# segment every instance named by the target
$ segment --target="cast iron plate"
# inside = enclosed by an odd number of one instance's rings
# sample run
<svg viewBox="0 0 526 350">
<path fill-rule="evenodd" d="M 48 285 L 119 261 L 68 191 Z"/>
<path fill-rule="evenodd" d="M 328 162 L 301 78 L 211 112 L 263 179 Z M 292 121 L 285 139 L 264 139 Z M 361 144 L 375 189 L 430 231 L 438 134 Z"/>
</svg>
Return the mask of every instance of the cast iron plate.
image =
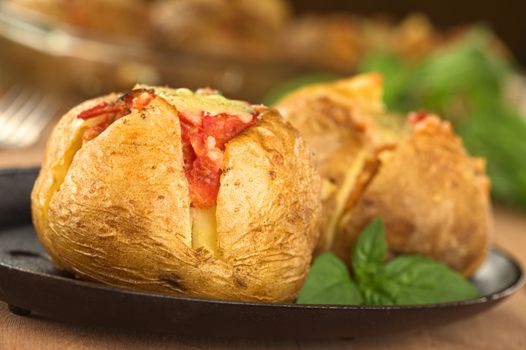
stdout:
<svg viewBox="0 0 526 350">
<path fill-rule="evenodd" d="M 94 325 L 160 331 L 184 335 L 242 337 L 286 337 L 307 338 L 352 337 L 367 335 L 377 335 L 448 323 L 477 314 L 493 306 L 516 291 L 523 282 L 523 274 L 521 268 L 513 258 L 498 249 L 493 249 L 487 260 L 472 280 L 483 296 L 477 299 L 458 302 L 432 305 L 371 307 L 367 306 L 310 306 L 287 304 L 276 305 L 208 300 L 130 291 L 77 280 L 68 275 L 54 269 L 37 239 L 29 218 L 29 194 L 38 169 L 10 169 L 0 171 L 0 299 L 10 305 L 11 312 L 22 314 L 32 313 L 67 322 L 88 323 Z"/>
</svg>

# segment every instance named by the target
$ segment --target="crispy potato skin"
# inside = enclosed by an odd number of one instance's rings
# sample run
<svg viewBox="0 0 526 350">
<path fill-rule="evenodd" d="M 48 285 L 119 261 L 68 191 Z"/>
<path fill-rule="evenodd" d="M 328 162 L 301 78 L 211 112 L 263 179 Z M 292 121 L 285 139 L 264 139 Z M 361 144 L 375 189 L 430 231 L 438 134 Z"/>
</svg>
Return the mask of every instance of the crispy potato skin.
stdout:
<svg viewBox="0 0 526 350">
<path fill-rule="evenodd" d="M 117 94 L 110 94 L 105 96 L 83 102 L 65 114 L 55 126 L 52 133 L 53 136 L 49 138 L 46 146 L 46 150 L 39 175 L 34 185 L 31 197 L 32 215 L 33 223 L 40 239 L 57 265 L 62 266 L 59 256 L 55 249 L 53 242 L 47 233 L 49 231 L 48 220 L 44 207 L 48 194 L 55 183 L 53 171 L 53 167 L 59 160 L 64 158 L 68 150 L 75 142 L 82 125 L 75 120 L 79 113 L 103 102 L 110 102 L 117 98 Z"/>
<path fill-rule="evenodd" d="M 432 117 L 414 126 L 400 122 L 401 118 L 387 115 L 381 105 L 382 79 L 377 74 L 371 73 L 328 84 L 321 84 L 304 88 L 290 94 L 278 103 L 277 107 L 287 120 L 300 131 L 315 150 L 321 175 L 324 180 L 335 178 L 336 190 L 323 201 L 324 221 L 318 251 L 331 250 L 347 261 L 352 247 L 358 235 L 374 216 L 381 216 L 385 222 L 387 238 L 392 253 L 404 253 L 421 254 L 444 262 L 467 276 L 471 275 L 481 264 L 486 255 L 491 240 L 491 213 L 489 199 L 489 184 L 479 160 L 470 158 L 459 139 L 452 132 L 449 124 Z M 356 163 L 360 152 L 367 154 L 370 161 L 366 162 L 355 186 L 348 194 L 346 207 L 341 213 L 335 233 L 328 232 L 327 218 L 333 215 L 342 179 Z M 332 140 L 324 143 L 318 140 Z"/>
<path fill-rule="evenodd" d="M 304 138 L 315 150 L 318 167 L 324 181 L 325 190 L 323 196 L 322 234 L 317 248 L 318 252 L 330 249 L 333 233 L 330 227 L 330 223 L 337 207 L 337 191 L 342 185 L 350 166 L 361 151 L 369 146 L 366 142 L 366 134 L 371 134 L 372 120 L 367 116 L 378 113 L 382 110 L 381 97 L 381 87 L 382 77 L 377 74 L 369 74 L 356 79 L 346 80 L 328 86 L 324 84 L 310 86 L 303 88 L 288 95 L 281 101 L 276 106 L 291 124 L 299 130 Z"/>
<path fill-rule="evenodd" d="M 226 145 L 224 165 L 217 205 L 217 229 L 219 253 L 217 258 L 203 248 L 193 249 L 191 243 L 192 228 L 187 180 L 184 174 L 180 127 L 177 111 L 162 98 L 157 97 L 142 111 L 135 111 L 115 122 L 99 136 L 83 145 L 76 154 L 61 186 L 51 199 L 47 216 L 43 212 L 38 199 L 53 180 L 50 167 L 60 156 L 59 141 L 71 137 L 71 124 L 77 112 L 97 103 L 91 102 L 68 113 L 56 128 L 49 142 L 46 159 L 32 194 L 33 216 L 36 229 L 54 261 L 61 267 L 80 277 L 122 287 L 211 298 L 268 302 L 292 301 L 303 284 L 318 236 L 318 225 L 321 208 L 319 196 L 320 180 L 315 170 L 312 154 L 299 135 L 274 109 L 261 108 L 261 122 L 236 137 Z"/>
<path fill-rule="evenodd" d="M 374 216 L 381 216 L 386 224 L 388 245 L 392 253 L 420 254 L 442 261 L 467 276 L 475 272 L 484 259 L 490 244 L 490 208 L 488 196 L 489 182 L 482 172 L 477 161 L 467 155 L 459 138 L 453 135 L 449 124 L 431 117 L 414 128 L 411 134 L 400 141 L 394 150 L 385 152 L 385 159 L 380 158 L 381 163 L 378 172 L 355 205 L 347 211 L 340 222 L 340 234 L 333 247 L 334 251 L 342 257 L 347 257 L 352 246 L 357 237 Z"/>
<path fill-rule="evenodd" d="M 259 294 L 262 300 L 288 300 L 301 288 L 311 260 L 311 254 L 317 242 L 319 233 L 319 219 L 321 210 L 320 193 L 320 178 L 315 169 L 313 155 L 297 132 L 274 110 L 267 110 L 263 112 L 261 122 L 234 139 L 228 144 L 225 155 L 225 169 L 223 173 L 217 203 L 217 217 L 219 249 L 225 261 L 229 261 L 233 269 L 235 283 L 239 285 L 247 294 Z M 282 294 L 289 295 L 286 299 L 281 298 Z"/>
</svg>

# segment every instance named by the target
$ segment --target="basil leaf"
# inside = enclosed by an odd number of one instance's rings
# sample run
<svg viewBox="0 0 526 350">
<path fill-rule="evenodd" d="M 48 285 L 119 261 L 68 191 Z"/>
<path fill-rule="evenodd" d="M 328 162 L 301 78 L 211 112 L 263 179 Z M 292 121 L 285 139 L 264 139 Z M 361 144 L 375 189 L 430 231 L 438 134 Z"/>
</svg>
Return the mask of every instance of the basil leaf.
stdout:
<svg viewBox="0 0 526 350">
<path fill-rule="evenodd" d="M 361 61 L 358 68 L 360 72 L 368 72 L 372 71 L 381 73 L 384 77 L 383 94 L 383 100 L 389 110 L 398 112 L 405 111 L 407 107 L 406 99 L 411 87 L 411 82 L 414 78 L 414 68 L 400 56 L 394 53 L 380 52 L 374 52 L 366 55 Z"/>
<path fill-rule="evenodd" d="M 362 288 L 362 293 L 364 297 L 364 305 L 396 305 L 397 303 L 392 297 L 392 296 L 387 293 L 379 288 L 369 287 L 366 286 Z"/>
<path fill-rule="evenodd" d="M 371 299 L 371 296 L 365 297 L 367 302 L 384 304 L 385 301 L 392 302 L 399 305 L 408 304 L 424 304 L 448 302 L 475 298 L 479 296 L 478 292 L 472 284 L 457 273 L 444 264 L 424 257 L 417 256 L 406 255 L 394 259 L 385 265 L 381 272 L 375 276 L 375 284 L 374 297 L 379 300 Z"/>
<path fill-rule="evenodd" d="M 397 305 L 441 303 L 476 298 L 479 294 L 474 286 L 460 275 L 444 264 L 424 257 L 408 255 L 400 256 L 384 264 L 384 259 L 387 249 L 383 223 L 381 219 L 375 218 L 359 237 L 353 250 L 353 270 L 357 285 L 353 281 L 345 264 L 332 253 L 326 253 L 320 256 L 314 261 L 309 274 L 297 300 L 297 304 L 334 304 L 357 305 L 361 304 L 374 305 Z"/>
<path fill-rule="evenodd" d="M 371 279 L 371 276 L 375 275 L 382 266 L 384 261 L 387 250 L 387 242 L 385 238 L 383 222 L 380 218 L 374 218 L 372 221 L 359 236 L 354 246 L 352 254 L 352 265 L 354 274 L 359 285 L 367 285 Z"/>
<path fill-rule="evenodd" d="M 297 304 L 341 304 L 350 305 L 354 304 L 358 305 L 363 303 L 363 299 L 358 288 L 351 279 L 349 272 L 345 264 L 337 257 L 331 253 L 325 253 L 317 258 L 314 262 L 304 285 L 297 300 Z"/>
<path fill-rule="evenodd" d="M 491 190 L 495 198 L 526 207 L 526 162 L 524 162 L 524 154 L 526 154 L 526 144 L 524 140 L 526 136 L 526 120 L 517 112 L 508 107 L 501 104 L 490 108 L 478 109 L 473 116 L 473 120 L 468 119 L 458 125 L 458 130 L 462 137 L 465 145 L 474 155 L 486 157 L 487 163 L 487 170 L 492 182 Z"/>
</svg>

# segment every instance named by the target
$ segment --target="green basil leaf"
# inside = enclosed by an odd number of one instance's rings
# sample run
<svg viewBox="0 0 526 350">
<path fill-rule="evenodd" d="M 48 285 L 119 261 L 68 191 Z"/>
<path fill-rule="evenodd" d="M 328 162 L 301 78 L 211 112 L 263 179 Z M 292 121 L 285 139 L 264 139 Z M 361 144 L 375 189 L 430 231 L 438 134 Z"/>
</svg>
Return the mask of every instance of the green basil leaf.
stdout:
<svg viewBox="0 0 526 350">
<path fill-rule="evenodd" d="M 396 53 L 374 52 L 364 56 L 360 62 L 358 68 L 360 72 L 378 72 L 382 74 L 384 78 L 383 95 L 383 100 L 389 110 L 400 112 L 406 111 L 407 105 L 406 101 L 408 93 L 410 93 L 411 81 L 414 77 L 413 67 L 400 56 Z"/>
<path fill-rule="evenodd" d="M 384 304 L 385 300 L 392 301 L 396 304 L 400 305 L 405 304 L 424 304 L 448 302 L 470 299 L 478 297 L 479 293 L 473 285 L 459 274 L 444 264 L 424 257 L 407 255 L 398 257 L 387 263 L 379 274 L 375 276 L 375 297 L 379 295 L 386 298 L 380 300 L 380 304 Z M 369 297 L 366 302 L 377 302 Z"/>
<path fill-rule="evenodd" d="M 383 222 L 379 217 L 372 220 L 372 221 L 359 236 L 353 248 L 352 255 L 352 265 L 354 274 L 359 285 L 367 285 L 371 279 L 383 265 L 387 249 L 387 242 L 385 238 Z"/>
<path fill-rule="evenodd" d="M 358 305 L 363 303 L 363 298 L 358 288 L 351 279 L 349 272 L 345 264 L 337 257 L 331 253 L 325 253 L 317 258 L 311 267 L 309 274 L 297 300 L 297 304 L 339 304 L 350 305 L 354 304 Z"/>
<path fill-rule="evenodd" d="M 392 296 L 387 293 L 380 288 L 368 287 L 367 286 L 362 288 L 361 290 L 364 297 L 364 304 L 369 305 L 396 305 L 397 303 L 392 297 Z"/>
</svg>

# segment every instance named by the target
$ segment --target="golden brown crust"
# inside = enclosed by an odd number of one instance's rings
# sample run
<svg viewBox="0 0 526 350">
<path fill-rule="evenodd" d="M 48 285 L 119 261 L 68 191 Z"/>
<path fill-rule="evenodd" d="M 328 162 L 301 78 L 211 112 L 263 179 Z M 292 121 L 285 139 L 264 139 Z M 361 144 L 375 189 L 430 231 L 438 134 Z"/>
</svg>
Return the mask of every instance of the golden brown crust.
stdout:
<svg viewBox="0 0 526 350">
<path fill-rule="evenodd" d="M 370 162 L 367 155 L 380 144 L 378 137 L 381 129 L 375 118 L 384 110 L 381 100 L 382 86 L 382 75 L 372 73 L 328 84 L 317 84 L 302 88 L 288 95 L 276 105 L 289 122 L 300 131 L 305 139 L 316 152 L 317 163 L 324 182 L 323 200 L 322 231 L 318 246 L 318 252 L 330 249 L 335 235 L 336 224 L 346 197 L 352 190 L 354 178 L 359 175 L 361 167 Z M 393 139 L 389 133 L 389 137 L 382 137 L 382 142 Z"/>
<path fill-rule="evenodd" d="M 222 176 L 217 205 L 217 216 L 219 248 L 224 260 L 232 264 L 236 279 L 268 300 L 278 299 L 285 288 L 288 294 L 292 295 L 301 288 L 311 259 L 311 253 L 318 241 L 318 223 L 321 209 L 320 196 L 320 179 L 314 168 L 313 156 L 298 133 L 274 110 L 263 111 L 261 122 L 228 143 L 225 155 L 225 171 Z"/>
<path fill-rule="evenodd" d="M 84 144 L 75 155 L 63 183 L 50 201 L 48 219 L 42 222 L 42 207 L 38 203 L 39 196 L 48 188 L 53 176 L 51 166 L 62 153 L 56 150 L 58 141 L 71 138 L 71 125 L 79 111 L 92 106 L 95 102 L 77 108 L 67 114 L 53 133 L 45 162 L 34 189 L 32 202 L 36 228 L 45 246 L 57 264 L 80 277 L 122 287 L 214 298 L 276 302 L 291 301 L 300 289 L 307 271 L 318 233 L 320 179 L 314 169 L 312 155 L 296 131 L 273 110 L 263 109 L 261 123 L 248 129 L 227 144 L 225 154 L 225 171 L 222 177 L 217 206 L 219 256 L 216 257 L 204 248 L 192 249 L 190 205 L 187 183 L 183 168 L 181 137 L 177 111 L 162 98 L 157 97 L 142 111 L 133 110 L 131 114 L 118 120 L 95 139 Z"/>
<path fill-rule="evenodd" d="M 53 169 L 59 162 L 65 158 L 66 154 L 70 149 L 75 147 L 82 127 L 82 123 L 78 122 L 76 117 L 82 111 L 90 108 L 100 103 L 113 101 L 117 96 L 115 93 L 86 101 L 78 105 L 63 116 L 54 128 L 52 134 L 54 136 L 49 138 L 47 143 L 46 150 L 39 175 L 34 186 L 32 193 L 32 216 L 35 227 L 40 239 L 45 245 L 49 253 L 54 259 L 57 264 L 61 265 L 54 247 L 53 243 L 45 233 L 48 225 L 47 216 L 47 204 L 57 182 Z"/>
<path fill-rule="evenodd" d="M 384 113 L 381 104 L 382 80 L 377 74 L 365 74 L 350 79 L 303 88 L 285 97 L 277 106 L 285 117 L 302 133 L 315 151 L 320 171 L 325 183 L 333 181 L 335 185 L 323 199 L 323 228 L 318 249 L 322 251 L 331 249 L 347 261 L 352 246 L 357 236 L 374 216 L 380 215 L 386 222 L 388 242 L 393 252 L 423 254 L 445 262 L 466 275 L 472 274 L 486 256 L 490 238 L 489 182 L 484 175 L 484 167 L 480 160 L 470 158 L 448 124 L 432 117 L 412 127 L 404 123 L 402 118 Z M 339 224 L 333 229 L 330 223 L 335 221 Z"/>
<path fill-rule="evenodd" d="M 481 263 L 487 252 L 490 241 L 489 203 L 487 190 L 480 185 L 483 181 L 475 163 L 466 153 L 459 138 L 452 133 L 450 125 L 433 117 L 429 117 L 414 127 L 411 134 L 399 142 L 396 148 L 380 156 L 380 169 L 357 203 L 345 214 L 340 223 L 340 233 L 333 249 L 341 256 L 347 256 L 357 236 L 375 215 L 382 217 L 385 223 L 389 248 L 394 253 L 408 253 L 421 254 L 444 262 L 466 275 L 472 274 Z"/>
</svg>

